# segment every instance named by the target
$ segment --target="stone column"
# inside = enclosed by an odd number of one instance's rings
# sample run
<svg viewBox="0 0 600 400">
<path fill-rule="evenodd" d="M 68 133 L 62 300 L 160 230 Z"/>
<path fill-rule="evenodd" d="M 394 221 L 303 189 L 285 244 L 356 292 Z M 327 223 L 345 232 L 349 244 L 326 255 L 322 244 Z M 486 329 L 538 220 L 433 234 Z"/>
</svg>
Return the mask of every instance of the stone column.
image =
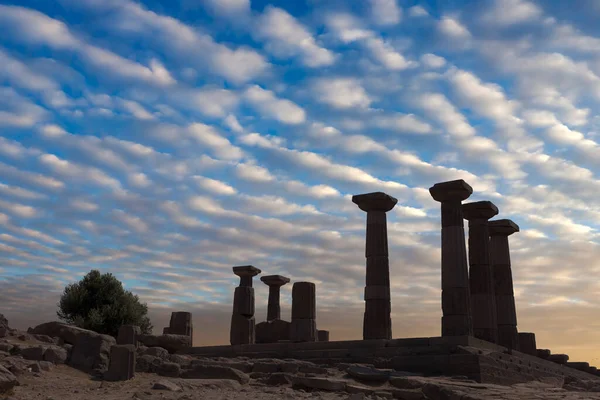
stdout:
<svg viewBox="0 0 600 400">
<path fill-rule="evenodd" d="M 442 299 L 442 336 L 454 336 L 473 335 L 470 300 L 468 269 L 465 242 L 464 222 L 461 202 L 469 197 L 474 190 L 463 180 L 456 180 L 434 184 L 429 190 L 433 199 L 441 203 L 441 277 Z"/>
<path fill-rule="evenodd" d="M 235 290 L 234 294 L 233 311 L 231 323 L 230 338 L 231 345 L 244 344 L 251 344 L 255 342 L 255 320 L 254 316 L 255 308 L 255 301 L 254 290 L 252 286 L 252 278 L 260 273 L 261 270 L 250 265 L 248 266 L 241 266 L 233 267 L 234 274 L 240 277 L 240 284 Z"/>
<path fill-rule="evenodd" d="M 119 345 L 133 345 L 137 348 L 139 345 L 137 338 L 141 333 L 141 329 L 139 326 L 131 325 L 122 325 L 119 329 L 117 338 L 116 343 Z"/>
<path fill-rule="evenodd" d="M 489 221 L 490 245 L 490 255 L 492 265 L 497 314 L 498 334 L 498 344 L 511 349 L 518 349 L 518 338 L 516 308 L 515 303 L 508 236 L 519 231 L 519 226 L 509 219 L 503 219 L 501 220 Z"/>
<path fill-rule="evenodd" d="M 353 196 L 352 201 L 363 211 L 367 212 L 366 243 L 366 283 L 364 295 L 365 303 L 365 310 L 363 324 L 363 339 L 392 339 L 390 285 L 386 212 L 390 211 L 397 203 L 397 199 L 381 192 L 375 192 Z"/>
<path fill-rule="evenodd" d="M 292 318 L 290 330 L 290 340 L 293 342 L 313 342 L 317 340 L 316 315 L 316 287 L 314 283 L 308 282 L 294 282 L 292 290 Z"/>
<path fill-rule="evenodd" d="M 496 344 L 498 340 L 497 316 L 492 267 L 490 261 L 490 239 L 488 220 L 498 214 L 498 208 L 492 203 L 488 201 L 480 201 L 462 205 L 464 218 L 469 221 L 469 237 L 468 241 L 469 247 L 469 277 L 473 331 L 475 337 Z"/>
<path fill-rule="evenodd" d="M 280 287 L 290 282 L 289 278 L 279 275 L 271 275 L 269 276 L 264 276 L 260 278 L 262 282 L 269 286 L 268 309 L 267 314 L 267 321 L 271 321 L 273 320 L 280 319 L 281 314 L 280 309 Z"/>
<path fill-rule="evenodd" d="M 167 330 L 167 334 L 185 335 L 190 337 L 190 345 L 192 345 L 193 337 L 193 333 L 192 314 L 189 312 L 177 311 L 179 312 L 172 312 L 169 326 Z"/>
</svg>

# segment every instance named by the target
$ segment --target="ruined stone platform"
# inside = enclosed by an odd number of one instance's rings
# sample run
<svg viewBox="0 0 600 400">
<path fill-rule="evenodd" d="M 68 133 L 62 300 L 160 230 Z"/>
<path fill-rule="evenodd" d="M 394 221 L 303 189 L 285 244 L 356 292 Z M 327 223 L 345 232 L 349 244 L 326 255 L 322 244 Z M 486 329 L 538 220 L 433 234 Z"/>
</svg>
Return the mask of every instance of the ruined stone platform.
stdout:
<svg viewBox="0 0 600 400">
<path fill-rule="evenodd" d="M 223 357 L 227 358 L 244 357 L 255 359 L 293 359 L 310 361 L 318 364 L 361 363 L 371 364 L 378 368 L 389 368 L 401 371 L 415 372 L 430 376 L 439 375 L 453 376 L 463 375 L 482 383 L 511 384 L 525 382 L 547 377 L 573 377 L 581 379 L 600 379 L 598 376 L 500 346 L 469 336 L 454 336 L 452 337 L 430 337 L 420 338 L 360 340 L 298 343 L 284 342 L 265 344 L 250 344 L 227 346 L 192 347 L 178 352 L 199 357 Z"/>
</svg>

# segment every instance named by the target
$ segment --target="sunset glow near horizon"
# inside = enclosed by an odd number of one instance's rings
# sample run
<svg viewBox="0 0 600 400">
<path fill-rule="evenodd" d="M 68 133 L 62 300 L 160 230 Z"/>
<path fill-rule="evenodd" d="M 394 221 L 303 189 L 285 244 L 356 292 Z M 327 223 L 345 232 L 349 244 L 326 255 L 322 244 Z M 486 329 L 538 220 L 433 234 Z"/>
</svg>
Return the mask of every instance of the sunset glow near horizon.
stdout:
<svg viewBox="0 0 600 400">
<path fill-rule="evenodd" d="M 393 337 L 440 336 L 440 209 L 427 190 L 434 183 L 462 178 L 475 189 L 468 201 L 490 200 L 500 208 L 496 219 L 510 218 L 522 228 L 510 240 L 519 332 L 535 332 L 538 346 L 594 365 L 600 357 L 599 316 L 600 135 L 600 2 L 589 0 L 574 2 L 509 0 L 463 1 L 355 0 L 253 1 L 248 0 L 154 1 L 108 0 L 0 1 L 0 181 L 0 310 L 14 327 L 23 328 L 56 319 L 56 304 L 65 285 L 78 280 L 92 268 L 112 273 L 147 304 L 157 333 L 167 324 L 172 310 L 193 312 L 195 345 L 228 344 L 233 289 L 238 283 L 231 266 L 253 264 L 265 275 L 279 274 L 317 284 L 317 324 L 336 340 L 361 338 L 364 307 L 366 214 L 350 201 L 353 194 L 381 191 L 399 199 L 388 220 Z M 268 288 L 255 277 L 257 322 L 265 320 Z M 290 320 L 291 283 L 282 287 L 282 318 Z"/>
</svg>

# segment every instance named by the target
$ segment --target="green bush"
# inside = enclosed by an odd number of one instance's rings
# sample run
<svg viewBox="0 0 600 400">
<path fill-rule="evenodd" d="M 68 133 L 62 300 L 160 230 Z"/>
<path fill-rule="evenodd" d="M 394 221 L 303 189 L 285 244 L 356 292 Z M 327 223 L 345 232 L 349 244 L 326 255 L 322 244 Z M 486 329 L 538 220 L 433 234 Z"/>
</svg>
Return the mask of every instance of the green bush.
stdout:
<svg viewBox="0 0 600 400">
<path fill-rule="evenodd" d="M 120 326 L 126 324 L 139 325 L 143 334 L 150 334 L 153 328 L 147 315 L 148 308 L 145 303 L 140 303 L 138 296 L 124 289 L 121 282 L 110 273 L 101 274 L 98 270 L 92 270 L 78 282 L 67 285 L 59 301 L 57 314 L 60 319 L 68 323 L 86 329 L 116 337 Z"/>
</svg>

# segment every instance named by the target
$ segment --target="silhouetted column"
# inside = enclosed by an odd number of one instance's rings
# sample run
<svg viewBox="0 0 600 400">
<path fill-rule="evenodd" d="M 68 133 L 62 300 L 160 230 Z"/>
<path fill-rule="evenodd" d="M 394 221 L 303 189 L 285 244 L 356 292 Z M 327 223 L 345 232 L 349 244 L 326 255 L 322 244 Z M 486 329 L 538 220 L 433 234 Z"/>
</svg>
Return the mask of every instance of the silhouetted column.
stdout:
<svg viewBox="0 0 600 400">
<path fill-rule="evenodd" d="M 292 289 L 292 319 L 290 329 L 290 340 L 293 342 L 313 342 L 318 340 L 316 322 L 316 287 L 314 283 L 308 282 L 294 282 Z"/>
<path fill-rule="evenodd" d="M 267 313 L 267 321 L 275 320 L 276 319 L 280 319 L 280 287 L 290 282 L 289 278 L 279 275 L 271 275 L 269 276 L 264 276 L 260 278 L 262 282 L 269 286 L 268 308 Z"/>
<path fill-rule="evenodd" d="M 490 261 L 490 240 L 488 220 L 498 214 L 498 208 L 492 203 L 488 201 L 480 201 L 462 205 L 464 218 L 469 221 L 469 274 L 473 332 L 475 337 L 496 344 L 498 340 L 497 316 L 492 267 Z"/>
<path fill-rule="evenodd" d="M 469 197 L 474 190 L 463 180 L 456 180 L 434 184 L 429 190 L 433 199 L 441 203 L 441 276 L 442 298 L 442 336 L 452 336 L 473 335 L 470 300 L 468 270 L 465 240 L 464 223 L 461 202 Z"/>
<path fill-rule="evenodd" d="M 240 277 L 240 284 L 235 290 L 234 294 L 233 311 L 231 323 L 230 338 L 231 345 L 242 344 L 250 344 L 255 342 L 255 320 L 254 316 L 255 308 L 255 303 L 254 290 L 252 286 L 252 278 L 260 273 L 261 270 L 252 266 L 239 266 L 233 268 L 233 273 Z"/>
<path fill-rule="evenodd" d="M 386 212 L 390 211 L 397 203 L 397 199 L 381 192 L 371 193 L 353 196 L 352 200 L 359 208 L 367 213 L 366 242 L 366 283 L 364 296 L 365 300 L 365 310 L 363 324 L 363 339 L 392 339 L 390 287 L 387 230 Z"/>
<path fill-rule="evenodd" d="M 189 312 L 177 311 L 179 312 L 172 312 L 169 327 L 167 331 L 170 334 L 185 335 L 190 337 L 190 345 L 192 345 L 193 337 L 193 333 L 192 314 Z"/>
<path fill-rule="evenodd" d="M 511 349 L 518 349 L 518 342 L 517 319 L 512 277 L 511 262 L 508 237 L 514 233 L 519 231 L 519 226 L 509 219 L 503 219 L 501 220 L 489 221 L 490 245 L 490 254 L 493 273 L 494 287 L 496 303 L 498 330 L 498 344 Z"/>
</svg>

